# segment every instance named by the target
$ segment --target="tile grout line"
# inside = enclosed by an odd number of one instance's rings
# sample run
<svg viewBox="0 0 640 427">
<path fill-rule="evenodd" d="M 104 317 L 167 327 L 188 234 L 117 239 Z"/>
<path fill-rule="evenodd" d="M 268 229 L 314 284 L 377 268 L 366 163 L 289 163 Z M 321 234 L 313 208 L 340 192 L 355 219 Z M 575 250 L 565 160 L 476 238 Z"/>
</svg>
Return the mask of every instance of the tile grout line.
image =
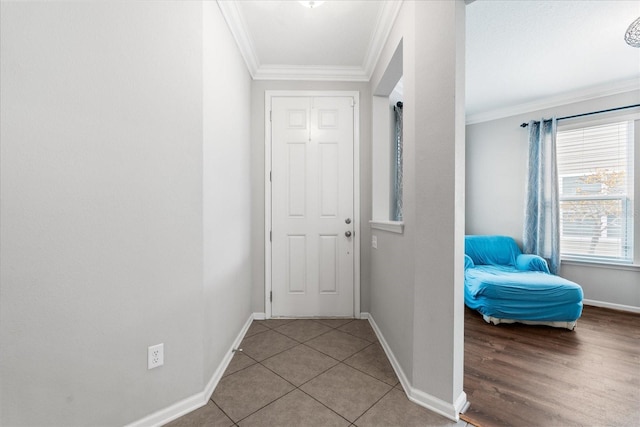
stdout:
<svg viewBox="0 0 640 427">
<path fill-rule="evenodd" d="M 301 341 L 297 340 L 297 339 L 285 334 L 285 333 L 275 330 L 274 331 L 279 333 L 287 337 L 287 338 L 294 339 L 292 340 L 299 342 L 297 343 L 303 344 L 310 341 L 315 339 L 319 337 L 327 334 L 331 332 L 331 330 L 323 332 L 306 340 L 307 341 Z"/>
<path fill-rule="evenodd" d="M 236 424 L 241 422 L 265 408 L 283 398 L 291 393 L 296 390 L 295 385 L 293 389 L 281 396 L 268 403 L 261 407 L 257 409 L 253 412 L 240 419 L 236 422 Z"/>
<path fill-rule="evenodd" d="M 297 344 L 291 347 L 289 347 L 285 349 L 267 357 L 262 360 L 266 360 L 270 358 L 278 355 L 297 346 L 297 345 L 301 344 L 303 344 L 298 341 L 274 329 L 269 329 L 269 331 L 263 331 L 253 335 L 247 338 L 252 338 L 258 335 L 271 331 L 279 334 L 283 336 L 288 339 L 295 341 Z M 243 352 L 243 353 L 258 363 L 262 363 L 259 361 L 253 357 L 249 356 L 248 354 Z"/>
<path fill-rule="evenodd" d="M 325 324 L 314 319 L 308 319 L 331 329 L 303 341 L 301 341 L 277 330 L 279 328 L 295 322 L 297 320 L 307 320 L 305 319 L 294 319 L 289 322 L 279 325 L 276 329 L 266 325 L 261 325 L 268 329 L 245 338 L 250 338 L 264 333 L 269 331 L 273 331 L 298 343 L 292 347 L 287 348 L 260 361 L 249 355 L 250 354 L 242 353 L 255 363 L 223 377 L 229 377 L 257 364 L 271 372 L 294 388 L 288 392 L 252 412 L 241 419 L 234 421 L 213 399 L 213 393 L 210 399 L 222 412 L 229 419 L 237 426 L 242 421 L 253 415 L 295 391 L 298 390 L 352 425 L 383 398 L 392 391 L 395 387 L 357 368 L 347 364 L 345 361 L 377 343 L 348 332 L 338 329 L 358 319 L 352 319 L 348 322 L 337 327 L 333 327 Z M 370 406 L 352 422 L 322 402 L 310 395 L 300 388 L 301 387 L 332 369 L 340 365 L 340 364 L 359 372 L 391 388 Z M 293 384 L 285 378 L 262 363 L 263 362 L 301 345 L 328 357 L 337 363 L 314 376 L 303 383 L 299 387 Z M 341 360 L 305 344 L 332 331 L 337 331 L 368 342 L 366 346 Z"/>
<path fill-rule="evenodd" d="M 269 405 L 273 403 L 294 391 L 297 390 L 309 397 L 333 413 L 337 415 L 341 418 L 348 422 L 352 425 L 353 423 L 337 412 L 313 396 L 304 391 L 301 387 L 322 375 L 328 371 L 343 363 L 343 362 L 328 355 L 326 356 L 336 361 L 336 364 L 324 370 L 306 381 L 299 386 L 293 384 L 287 380 L 278 373 L 272 370 L 260 362 L 257 362 L 273 373 L 282 379 L 290 384 L 295 387 L 292 391 L 272 401 Z M 298 345 L 304 345 L 308 348 L 312 350 L 317 351 L 321 354 L 326 355 L 320 351 L 313 348 L 305 345 L 303 342 Z"/>
<path fill-rule="evenodd" d="M 275 328 L 264 325 L 266 327 L 271 331 L 276 332 L 301 344 L 304 344 L 312 340 L 320 337 L 327 334 L 332 330 L 340 332 L 373 344 L 377 341 L 377 337 L 373 342 L 368 338 L 364 338 L 360 336 L 354 334 L 340 329 L 348 324 L 353 323 L 359 319 L 352 319 L 348 322 L 344 324 L 337 327 L 333 327 L 325 324 L 314 319 L 294 319 L 290 322 L 288 322 Z M 305 341 L 301 341 L 286 334 L 286 333 L 276 330 L 282 327 L 290 324 L 298 320 L 310 320 L 322 325 L 330 328 L 331 330 L 321 333 Z M 269 331 L 263 331 L 252 335 L 246 338 L 250 338 Z M 253 322 L 267 322 L 267 320 L 259 321 L 254 320 Z"/>
<path fill-rule="evenodd" d="M 394 387 L 392 387 L 385 393 L 369 407 L 353 421 L 353 424 L 357 423 L 355 422 L 357 421 L 376 405 L 386 396 L 390 393 L 396 388 Z"/>
<path fill-rule="evenodd" d="M 350 365 L 346 363 L 342 362 L 342 363 L 351 368 L 378 381 L 392 388 L 394 388 L 400 383 L 398 379 L 396 383 L 392 385 L 391 385 L 383 380 L 380 379 L 356 367 Z"/>
<path fill-rule="evenodd" d="M 297 340 L 279 332 L 279 333 L 288 338 L 293 340 L 297 343 L 295 346 L 287 348 L 266 358 L 261 361 L 258 361 L 258 363 L 262 363 L 261 362 L 269 359 L 279 355 L 300 345 L 305 345 L 305 343 L 312 340 L 316 338 L 316 337 L 310 339 L 304 342 L 301 342 Z M 307 346 L 307 347 L 312 349 L 317 351 L 319 351 L 309 346 Z M 330 357 L 332 356 L 326 355 Z"/>
<path fill-rule="evenodd" d="M 256 364 L 260 364 L 271 371 L 272 370 L 261 363 L 279 355 L 299 346 L 303 345 L 307 348 L 317 352 L 334 360 L 339 363 L 344 362 L 332 356 L 312 347 L 305 344 L 307 342 L 317 338 L 316 336 L 304 342 L 300 342 L 279 332 L 282 335 L 288 338 L 293 339 L 297 343 L 295 346 L 287 348 L 266 358 L 262 360 L 258 360 L 243 351 L 242 354 L 255 362 L 254 364 L 244 367 L 234 372 L 227 375 L 223 375 L 222 379 L 228 377 L 247 369 Z M 347 357 L 348 358 L 356 354 L 360 351 L 359 351 Z M 364 347 L 366 348 L 370 346 Z"/>
<path fill-rule="evenodd" d="M 228 419 L 232 421 L 233 425 L 236 426 L 237 424 L 218 404 L 214 401 L 213 400 L 213 394 L 209 400 L 210 401 L 225 415 Z"/>
<path fill-rule="evenodd" d="M 379 382 L 390 387 L 390 388 L 386 393 L 363 412 L 356 420 L 363 415 L 381 399 L 392 390 L 394 389 L 395 385 L 391 386 L 383 381 L 345 363 L 328 355 L 326 355 L 337 362 L 337 363 L 314 376 L 298 386 L 297 386 L 289 381 L 277 372 L 274 371 L 262 363 L 262 362 L 294 348 L 292 347 L 281 352 L 262 361 L 257 361 L 255 362 L 268 370 L 295 388 L 275 399 L 267 404 L 241 419 L 237 421 L 238 423 L 288 395 L 294 391 L 298 390 L 306 395 L 343 419 L 353 425 L 355 421 L 351 421 L 311 395 L 301 389 L 301 387 L 341 364 L 362 373 Z M 376 343 L 370 343 L 368 346 L 360 350 L 345 358 L 346 360 Z M 298 345 L 304 345 L 312 350 L 317 351 L 323 355 L 325 354 L 320 351 L 305 345 L 304 343 L 300 343 Z"/>
<path fill-rule="evenodd" d="M 391 385 L 359 369 L 349 365 L 344 362 L 327 355 L 329 357 L 338 362 L 338 363 L 326 369 L 303 383 L 299 386 L 293 384 L 279 374 L 268 367 L 262 364 L 262 362 L 256 362 L 296 388 L 291 391 L 264 406 L 266 407 L 289 394 L 295 390 L 299 390 L 303 393 L 338 415 L 354 426 L 356 421 L 388 394 L 394 390 L 399 381 L 395 385 Z M 303 390 L 301 387 L 322 375 L 332 369 L 333 369 L 341 364 L 344 366 L 355 370 L 391 388 L 385 392 L 385 393 L 352 422 L 325 404 Z M 367 348 L 375 344 L 376 343 L 371 343 L 370 345 L 347 357 L 346 360 L 352 357 Z M 309 348 L 324 354 L 320 351 L 307 346 Z M 264 408 L 264 407 L 254 412 L 254 413 Z M 304 343 L 299 344 L 304 346 Z"/>
<path fill-rule="evenodd" d="M 327 334 L 331 332 L 331 330 L 321 333 L 305 341 L 300 341 L 294 338 L 289 336 L 282 332 L 278 331 L 275 329 L 270 329 L 270 330 L 279 334 L 298 343 L 298 345 L 305 345 L 310 348 L 317 351 L 340 362 L 342 361 L 320 350 L 307 345 L 307 343 L 315 339 Z M 264 359 L 265 360 L 278 355 L 295 347 L 290 347 L 272 355 Z M 251 336 L 250 338 L 259 335 L 268 331 L 264 331 L 257 334 Z M 261 362 L 253 358 L 251 358 L 255 360 L 259 363 Z M 332 328 L 332 330 L 336 330 L 336 328 Z M 346 358 L 351 357 L 350 355 Z M 368 341 L 367 339 L 363 341 Z"/>
<path fill-rule="evenodd" d="M 276 375 L 286 381 L 293 386 L 297 388 L 299 388 L 304 385 L 321 375 L 343 362 L 337 361 L 336 359 L 332 359 L 338 362 L 306 381 L 299 386 L 297 386 L 289 381 L 278 373 L 274 371 L 270 368 L 264 365 L 260 362 L 258 362 L 259 364 L 275 374 Z"/>
<path fill-rule="evenodd" d="M 243 339 L 254 337 L 269 331 L 273 331 L 290 340 L 293 346 L 280 351 L 261 360 L 258 360 L 254 357 L 242 351 L 242 355 L 247 357 L 248 359 L 239 363 L 253 362 L 251 365 L 243 367 L 232 373 L 223 376 L 221 380 L 242 372 L 249 368 L 258 365 L 262 368 L 271 373 L 277 377 L 293 388 L 288 391 L 246 415 L 236 421 L 218 404 L 213 400 L 214 394 L 213 392 L 209 400 L 228 420 L 232 421 L 232 425 L 237 427 L 243 422 L 268 407 L 289 395 L 297 390 L 307 397 L 311 399 L 322 407 L 346 422 L 351 427 L 357 427 L 357 423 L 360 419 L 394 391 L 400 383 L 395 375 L 396 383 L 392 385 L 355 366 L 350 365 L 346 362 L 376 345 L 381 345 L 378 339 L 371 341 L 351 333 L 338 329 L 358 320 L 356 319 L 351 319 L 346 323 L 335 327 L 322 323 L 315 319 L 308 319 L 315 323 L 329 328 L 328 330 L 303 341 L 292 337 L 276 329 L 295 323 L 298 320 L 307 320 L 305 319 L 293 319 L 289 322 L 284 323 L 275 328 L 267 326 L 260 321 L 253 320 L 253 322 L 261 322 L 257 325 L 263 326 L 264 330 Z M 354 421 L 351 421 L 312 395 L 301 388 L 325 374 L 332 369 L 340 367 L 341 364 L 345 368 L 349 368 L 356 372 L 364 375 L 372 379 L 381 384 L 385 385 L 390 388 L 385 392 L 360 414 L 355 417 Z M 299 346 L 303 346 L 308 350 L 316 352 L 320 355 L 324 356 L 329 359 L 325 359 L 321 364 L 319 360 L 317 364 L 322 370 L 297 386 L 275 371 L 264 364 L 267 361 L 289 351 L 294 349 Z M 310 346 L 308 343 L 318 338 L 331 332 L 332 331 L 337 331 L 367 343 L 364 347 L 345 357 L 341 360 L 319 349 Z M 358 359 L 363 368 L 371 367 L 373 372 L 380 372 L 385 373 L 385 371 L 377 368 L 377 364 L 368 362 L 375 362 L 377 353 L 374 350 L 372 357 L 368 357 L 363 355 Z M 363 389 L 359 388 L 349 387 L 348 388 L 356 391 L 353 393 L 346 393 L 344 399 L 350 401 L 352 395 L 356 395 Z M 320 346 L 318 347 L 332 349 L 334 347 L 339 350 L 344 348 L 340 345 L 332 346 L 335 342 L 329 341 L 326 346 Z M 288 399 L 296 405 L 305 400 L 292 397 Z M 263 343 L 267 343 L 264 349 L 277 348 L 277 345 L 269 347 L 268 338 L 263 338 Z M 325 362 L 329 364 L 329 360 L 336 363 L 323 370 L 322 366 Z M 304 327 L 293 330 L 298 332 L 307 330 Z M 303 368 L 300 376 L 304 377 L 307 371 Z M 352 409 L 346 411 L 351 417 Z M 472 427 L 470 423 L 465 423 L 466 427 Z M 269 384 L 278 384 L 274 381 L 270 381 Z M 342 403 L 336 406 L 342 409 Z M 388 361 L 386 355 L 383 351 L 384 358 Z M 292 379 L 298 377 L 293 374 Z M 274 388 L 268 386 L 264 389 Z M 286 369 L 283 371 L 286 375 L 287 371 Z M 320 411 L 320 406 L 316 408 Z M 316 366 L 315 363 L 310 366 Z M 349 349 L 350 345 L 345 348 Z M 323 396 L 323 393 L 318 396 Z"/>
<path fill-rule="evenodd" d="M 352 422 L 334 410 L 304 391 L 300 387 L 328 371 L 341 363 L 340 361 L 336 364 L 328 368 L 299 386 L 293 384 L 279 374 L 256 360 L 256 363 L 268 370 L 295 388 L 293 389 L 263 406 L 257 409 L 253 412 L 240 419 L 236 422 L 211 399 L 210 400 L 236 425 L 251 416 L 297 390 L 309 397 L 346 421 L 352 424 Z M 249 368 L 247 367 L 242 370 Z"/>
<path fill-rule="evenodd" d="M 275 327 L 268 326 L 268 324 L 266 323 L 262 325 L 270 330 L 274 330 L 274 331 L 278 328 L 288 325 L 295 322 L 299 320 L 309 320 L 322 325 L 328 327 L 332 329 L 336 329 L 354 321 L 355 319 L 350 319 L 350 321 L 344 324 L 337 326 L 338 327 L 328 325 L 319 321 L 316 319 L 291 319 L 291 321 L 282 324 Z M 264 322 L 268 322 L 270 320 L 278 320 L 276 319 L 269 319 L 265 320 L 258 320 L 260 321 L 253 320 L 253 322 Z"/>
<path fill-rule="evenodd" d="M 287 380 L 266 366 L 261 363 L 265 361 L 301 345 L 318 352 L 331 358 L 339 363 L 341 363 L 376 380 L 393 388 L 399 383 L 397 381 L 393 386 L 380 379 L 356 367 L 347 364 L 346 361 L 356 355 L 368 348 L 376 344 L 377 341 L 371 342 L 368 340 L 361 338 L 347 332 L 339 331 L 355 337 L 369 342 L 369 344 L 363 348 L 348 356 L 344 360 L 337 359 L 319 349 L 314 348 L 306 344 L 308 342 L 330 332 L 330 331 L 325 332 L 304 341 L 299 341 L 294 338 L 287 335 L 282 332 L 272 329 L 273 331 L 277 332 L 286 337 L 298 342 L 298 345 L 288 348 L 265 359 L 261 361 L 259 361 L 249 356 L 253 360 L 280 377 L 284 380 L 288 382 Z M 337 365 L 334 365 L 305 382 L 301 386 L 308 382 Z M 337 330 L 339 328 L 332 328 L 333 330 Z M 345 326 L 343 324 L 339 327 Z M 293 323 L 290 322 L 286 324 Z"/>
<path fill-rule="evenodd" d="M 343 416 L 325 404 L 303 390 L 299 388 L 298 389 L 299 391 L 303 393 L 329 410 L 348 422 L 352 424 L 354 423 Z M 336 366 L 338 365 L 333 365 Z"/>
<path fill-rule="evenodd" d="M 292 340 L 297 342 L 297 345 L 290 347 L 259 361 L 247 354 L 245 355 L 270 372 L 271 372 L 289 384 L 294 387 L 292 390 L 277 398 L 251 413 L 236 422 L 225 413 L 234 423 L 235 426 L 240 422 L 270 405 L 274 403 L 296 390 L 298 390 L 310 397 L 348 422 L 351 422 L 345 418 L 303 391 L 297 386 L 293 384 L 279 374 L 263 364 L 262 362 L 269 359 L 277 356 L 298 346 L 303 345 L 311 350 L 318 351 L 317 350 L 305 345 L 304 343 L 337 329 L 316 321 L 317 323 L 330 328 L 329 330 L 302 342 L 283 333 L 277 330 L 277 328 L 273 329 L 265 325 L 269 331 L 273 331 Z M 304 382 L 301 386 L 321 375 L 330 369 L 336 366 L 342 362 L 328 355 L 325 355 L 338 362 L 338 363 L 328 368 L 312 378 Z M 229 375 L 230 376 L 235 374 L 255 365 L 255 364 L 241 369 Z M 250 336 L 252 337 L 266 332 L 268 331 L 262 331 Z M 294 322 L 294 321 L 278 326 L 278 328 Z M 320 350 L 319 353 L 324 354 Z"/>
</svg>

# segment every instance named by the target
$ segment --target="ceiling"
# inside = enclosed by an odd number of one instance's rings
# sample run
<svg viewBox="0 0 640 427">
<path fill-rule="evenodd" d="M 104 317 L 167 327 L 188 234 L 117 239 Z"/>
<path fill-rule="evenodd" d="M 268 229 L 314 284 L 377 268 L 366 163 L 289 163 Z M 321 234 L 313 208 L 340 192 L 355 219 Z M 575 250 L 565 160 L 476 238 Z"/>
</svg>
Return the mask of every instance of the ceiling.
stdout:
<svg viewBox="0 0 640 427">
<path fill-rule="evenodd" d="M 466 5 L 466 101 L 467 121 L 480 121 L 582 99 L 640 88 L 640 49 L 627 46 L 622 37 L 629 24 L 640 15 L 640 1 L 634 0 L 521 0 L 476 0 Z M 376 1 L 330 0 L 313 9 L 305 8 L 296 1 L 245 0 L 241 1 L 218 0 L 219 5 L 254 79 L 368 81 L 401 5 L 401 1 Z"/>
<path fill-rule="evenodd" d="M 583 99 L 640 88 L 640 49 L 628 46 L 623 40 L 628 25 L 640 16 L 640 0 L 575 1 L 516 1 L 478 0 L 466 6 L 466 105 L 467 119 L 506 115 L 506 109 L 515 114 L 549 106 L 564 104 L 572 100 Z"/>
<path fill-rule="evenodd" d="M 219 0 L 218 4 L 239 46 L 253 79 L 368 81 L 401 5 L 402 1 L 342 0 L 330 0 L 312 9 L 304 7 L 297 1 L 244 0 L 240 1 Z"/>
</svg>

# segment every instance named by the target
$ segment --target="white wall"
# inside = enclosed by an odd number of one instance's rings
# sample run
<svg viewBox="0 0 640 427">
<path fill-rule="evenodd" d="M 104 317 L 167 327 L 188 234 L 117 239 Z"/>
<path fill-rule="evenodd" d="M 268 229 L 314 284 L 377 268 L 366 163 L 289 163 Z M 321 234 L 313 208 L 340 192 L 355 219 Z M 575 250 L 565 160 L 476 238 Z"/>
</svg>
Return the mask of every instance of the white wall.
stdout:
<svg viewBox="0 0 640 427">
<path fill-rule="evenodd" d="M 124 425 L 203 391 L 207 379 L 249 314 L 248 291 L 248 232 L 244 231 L 229 252 L 225 271 L 217 271 L 212 235 L 229 242 L 228 223 L 220 223 L 222 202 L 213 200 L 228 195 L 220 186 L 224 175 L 236 178 L 230 189 L 240 196 L 223 207 L 236 217 L 233 226 L 249 229 L 249 214 L 238 215 L 249 203 L 249 183 L 239 175 L 248 173 L 248 133 L 242 130 L 229 142 L 228 129 L 235 125 L 246 129 L 249 121 L 228 110 L 221 112 L 211 103 L 235 90 L 248 115 L 248 80 L 217 10 L 193 2 L 1 2 L 1 65 L 0 254 L 0 341 L 2 349 L 0 373 L 0 425 Z M 147 371 L 147 346 L 163 342 L 165 347 L 165 365 Z M 216 152 L 234 156 L 224 169 L 210 172 L 219 163 Z M 224 81 L 217 81 L 214 74 L 203 75 L 203 64 L 207 73 L 216 73 L 228 66 Z M 203 46 L 203 31 L 222 38 Z M 218 330 L 225 314 L 224 333 Z"/>
<path fill-rule="evenodd" d="M 353 82 L 287 81 L 255 80 L 251 86 L 251 177 L 252 188 L 251 253 L 253 262 L 252 275 L 252 308 L 254 312 L 265 313 L 265 254 L 264 249 L 265 229 L 264 200 L 265 158 L 265 90 L 330 91 L 360 91 L 360 185 L 361 230 L 359 234 L 361 245 L 361 311 L 369 311 L 369 269 L 370 233 L 366 225 L 371 217 L 371 197 L 370 184 L 371 162 L 371 100 L 369 84 Z"/>
<path fill-rule="evenodd" d="M 521 123 L 555 115 L 558 117 L 640 103 L 640 90 L 587 100 L 475 124 L 467 125 L 466 234 L 498 234 L 511 235 L 522 245 L 524 209 L 524 197 L 527 163 L 528 129 L 519 127 Z M 583 287 L 585 298 L 611 304 L 635 307 L 640 307 L 640 270 L 624 270 L 582 265 L 567 262 L 562 265 L 560 275 L 578 283 Z"/>
<path fill-rule="evenodd" d="M 378 230 L 371 230 L 378 237 L 378 248 L 371 251 L 371 313 L 410 384 L 410 396 L 422 402 L 439 408 L 450 414 L 455 405 L 466 402 L 462 388 L 463 368 L 463 306 L 462 291 L 464 212 L 464 1 L 404 2 L 371 81 L 374 93 L 378 86 L 397 46 L 402 39 L 404 102 L 403 114 L 404 172 L 404 234 L 396 234 Z"/>
<path fill-rule="evenodd" d="M 204 191 L 203 201 L 204 267 L 204 381 L 208 382 L 251 312 L 251 220 L 252 210 L 262 208 L 251 203 L 250 137 L 250 103 L 251 79 L 243 59 L 216 3 L 204 1 L 204 122 L 203 169 Z"/>
</svg>

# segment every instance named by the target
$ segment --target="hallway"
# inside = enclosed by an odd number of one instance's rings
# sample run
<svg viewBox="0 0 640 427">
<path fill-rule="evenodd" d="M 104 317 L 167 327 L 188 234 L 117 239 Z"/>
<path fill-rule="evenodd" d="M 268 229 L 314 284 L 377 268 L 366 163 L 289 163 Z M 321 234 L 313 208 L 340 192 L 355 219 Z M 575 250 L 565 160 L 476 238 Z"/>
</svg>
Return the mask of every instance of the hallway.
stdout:
<svg viewBox="0 0 640 427">
<path fill-rule="evenodd" d="M 417 405 L 408 400 L 368 320 L 336 319 L 319 319 L 309 320 L 274 319 L 253 322 L 241 345 L 242 351 L 235 355 L 207 405 L 168 424 L 172 427 L 195 426 L 449 426 L 468 426 L 464 421 L 456 423 Z"/>
</svg>

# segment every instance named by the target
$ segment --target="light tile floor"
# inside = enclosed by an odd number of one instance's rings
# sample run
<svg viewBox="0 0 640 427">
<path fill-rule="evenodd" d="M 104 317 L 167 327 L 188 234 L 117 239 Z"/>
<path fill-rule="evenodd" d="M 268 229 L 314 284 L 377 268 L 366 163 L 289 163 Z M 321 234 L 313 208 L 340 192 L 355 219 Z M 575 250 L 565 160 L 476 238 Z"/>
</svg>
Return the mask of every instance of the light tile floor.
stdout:
<svg viewBox="0 0 640 427">
<path fill-rule="evenodd" d="M 367 320 L 337 319 L 272 319 L 252 323 L 241 345 L 243 352 L 236 353 L 207 405 L 168 424 L 171 427 L 197 426 L 258 426 L 262 427 L 279 426 L 305 427 L 326 426 L 390 427 L 395 426 L 468 426 L 464 421 L 456 423 L 417 405 L 408 400 L 373 330 Z"/>
</svg>

